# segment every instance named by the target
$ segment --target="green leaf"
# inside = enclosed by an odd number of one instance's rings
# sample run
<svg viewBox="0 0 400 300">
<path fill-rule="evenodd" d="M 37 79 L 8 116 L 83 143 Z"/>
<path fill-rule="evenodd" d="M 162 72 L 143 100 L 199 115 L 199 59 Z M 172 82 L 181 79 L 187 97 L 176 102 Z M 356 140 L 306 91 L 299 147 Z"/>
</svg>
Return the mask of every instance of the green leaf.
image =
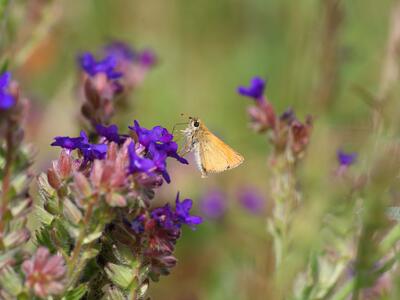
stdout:
<svg viewBox="0 0 400 300">
<path fill-rule="evenodd" d="M 43 204 L 47 206 L 47 205 L 51 204 L 51 206 L 56 206 L 57 208 L 56 198 L 56 194 L 54 190 L 49 184 L 47 180 L 47 175 L 43 172 L 38 178 L 37 182 L 38 182 L 39 189 L 38 191 Z"/>
<path fill-rule="evenodd" d="M 86 284 L 82 284 L 72 290 L 67 291 L 62 300 L 78 300 L 80 299 L 87 293 L 88 289 Z"/>
<path fill-rule="evenodd" d="M 134 279 L 134 273 L 132 269 L 128 267 L 125 266 L 108 263 L 105 269 L 105 271 L 109 279 L 115 284 L 119 286 L 124 289 L 128 289 L 133 281 Z"/>
<path fill-rule="evenodd" d="M 138 266 L 138 262 L 135 257 L 131 248 L 127 247 L 127 246 L 117 242 L 117 243 L 112 245 L 112 251 L 114 255 L 114 256 L 118 261 L 121 264 L 129 266 L 133 268 L 137 268 Z"/>
<path fill-rule="evenodd" d="M 51 252 L 55 252 L 57 251 L 56 247 L 55 247 L 50 234 L 50 230 L 48 226 L 44 226 L 35 231 L 35 242 L 37 245 L 41 245 L 47 247 L 50 251 Z"/>
<path fill-rule="evenodd" d="M 21 279 L 17 273 L 9 266 L 5 266 L 0 272 L 0 286 L 6 290 L 6 291 L 12 295 L 17 296 L 22 290 L 22 283 Z"/>
<path fill-rule="evenodd" d="M 41 223 L 45 225 L 50 225 L 54 219 L 54 216 L 48 212 L 40 206 L 36 206 L 34 212 L 34 214 Z"/>
<path fill-rule="evenodd" d="M 107 285 L 104 289 L 105 289 L 105 294 L 103 298 L 102 296 L 102 300 L 125 300 L 126 298 L 124 294 L 120 289 L 115 286 L 111 285 Z"/>
<path fill-rule="evenodd" d="M 93 233 L 92 233 L 86 236 L 84 240 L 83 239 L 83 244 L 88 244 L 97 239 L 101 237 L 102 233 L 102 231 L 98 231 Z"/>
</svg>

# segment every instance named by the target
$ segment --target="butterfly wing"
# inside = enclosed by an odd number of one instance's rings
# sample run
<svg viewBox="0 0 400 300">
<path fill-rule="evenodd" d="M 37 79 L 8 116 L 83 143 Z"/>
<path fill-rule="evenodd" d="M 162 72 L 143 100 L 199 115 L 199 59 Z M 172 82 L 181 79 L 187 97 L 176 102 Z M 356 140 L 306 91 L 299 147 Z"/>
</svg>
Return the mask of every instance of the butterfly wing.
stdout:
<svg viewBox="0 0 400 300">
<path fill-rule="evenodd" d="M 213 134 L 208 131 L 203 133 L 203 137 L 199 141 L 199 154 L 201 169 L 204 178 L 208 173 L 217 173 L 231 169 L 232 169 L 240 165 L 244 160 L 243 156 L 238 153 Z"/>
</svg>

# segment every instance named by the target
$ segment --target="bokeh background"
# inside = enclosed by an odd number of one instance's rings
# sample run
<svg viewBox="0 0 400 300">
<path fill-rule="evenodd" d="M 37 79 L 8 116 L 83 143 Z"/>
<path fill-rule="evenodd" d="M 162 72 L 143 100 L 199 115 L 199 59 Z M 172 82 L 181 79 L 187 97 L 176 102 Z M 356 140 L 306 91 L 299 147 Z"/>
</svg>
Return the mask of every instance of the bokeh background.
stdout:
<svg viewBox="0 0 400 300">
<path fill-rule="evenodd" d="M 200 117 L 208 127 L 244 156 L 245 164 L 229 172 L 203 179 L 193 164 L 187 167 L 170 162 L 172 183 L 161 188 L 157 202 L 173 201 L 177 190 L 198 204 L 210 190 L 223 192 L 226 209 L 222 215 L 205 221 L 196 231 L 186 230 L 177 246 L 178 265 L 170 275 L 151 285 L 151 295 L 156 299 L 275 299 L 271 294 L 273 255 L 265 218 L 272 206 L 269 194 L 267 157 L 271 150 L 266 137 L 249 130 L 246 109 L 251 101 L 236 94 L 237 85 L 246 85 L 252 76 L 258 75 L 268 79 L 267 95 L 279 113 L 292 106 L 301 121 L 308 113 L 315 117 L 314 130 L 309 150 L 300 167 L 300 183 L 304 192 L 309 213 L 304 213 L 302 238 L 308 243 L 317 243 L 320 237 L 317 224 L 312 219 L 336 204 L 335 194 L 331 175 L 336 166 L 336 148 L 360 152 L 367 144 L 365 137 L 371 131 L 371 110 L 365 99 L 380 92 L 394 2 L 390 0 L 354 0 L 350 1 L 328 0 L 217 0 L 213 1 L 161 0 L 113 0 L 61 1 L 30 0 L 26 1 L 10 1 L 5 8 L 8 20 L 2 24 L 1 48 L 8 51 L 10 66 L 26 94 L 33 102 L 27 136 L 37 152 L 36 170 L 45 170 L 51 158 L 56 157 L 58 150 L 49 146 L 55 135 L 76 135 L 79 131 L 77 119 L 79 108 L 75 89 L 78 77 L 77 55 L 83 51 L 98 51 L 104 44 L 115 39 L 125 41 L 137 49 L 152 48 L 160 59 L 157 66 L 150 72 L 144 84 L 131 95 L 132 110 L 114 118 L 122 129 L 137 119 L 146 127 L 161 125 L 171 129 L 175 123 L 182 122 L 181 112 Z M 249 212 L 238 201 L 238 191 L 248 186 L 264 198 L 264 208 L 258 213 Z M 363 166 L 364 157 L 361 152 L 358 165 Z M 202 215 L 199 204 L 196 213 Z"/>
</svg>

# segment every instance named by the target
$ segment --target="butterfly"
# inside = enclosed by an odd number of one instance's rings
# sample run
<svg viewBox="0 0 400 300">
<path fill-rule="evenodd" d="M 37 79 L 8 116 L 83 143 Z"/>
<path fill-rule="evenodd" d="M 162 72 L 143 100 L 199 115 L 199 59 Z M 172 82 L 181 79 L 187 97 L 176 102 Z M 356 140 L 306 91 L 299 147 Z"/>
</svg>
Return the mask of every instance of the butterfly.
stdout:
<svg viewBox="0 0 400 300">
<path fill-rule="evenodd" d="M 201 177 L 204 178 L 210 173 L 217 173 L 232 169 L 240 165 L 244 160 L 243 156 L 237 152 L 212 133 L 208 129 L 201 120 L 197 118 L 189 117 L 189 122 L 187 128 L 181 131 L 186 140 L 183 147 L 183 155 L 193 151 L 194 153 L 197 166 L 201 173 Z"/>
</svg>

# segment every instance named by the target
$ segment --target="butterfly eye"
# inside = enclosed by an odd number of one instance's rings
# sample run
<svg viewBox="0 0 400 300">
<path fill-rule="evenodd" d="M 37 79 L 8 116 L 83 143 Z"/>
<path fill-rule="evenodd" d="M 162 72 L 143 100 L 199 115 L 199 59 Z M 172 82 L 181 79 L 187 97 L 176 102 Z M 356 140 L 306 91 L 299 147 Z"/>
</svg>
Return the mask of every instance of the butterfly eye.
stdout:
<svg viewBox="0 0 400 300">
<path fill-rule="evenodd" d="M 195 121 L 193 125 L 195 126 L 193 127 L 199 127 L 199 122 L 197 121 Z"/>
</svg>

